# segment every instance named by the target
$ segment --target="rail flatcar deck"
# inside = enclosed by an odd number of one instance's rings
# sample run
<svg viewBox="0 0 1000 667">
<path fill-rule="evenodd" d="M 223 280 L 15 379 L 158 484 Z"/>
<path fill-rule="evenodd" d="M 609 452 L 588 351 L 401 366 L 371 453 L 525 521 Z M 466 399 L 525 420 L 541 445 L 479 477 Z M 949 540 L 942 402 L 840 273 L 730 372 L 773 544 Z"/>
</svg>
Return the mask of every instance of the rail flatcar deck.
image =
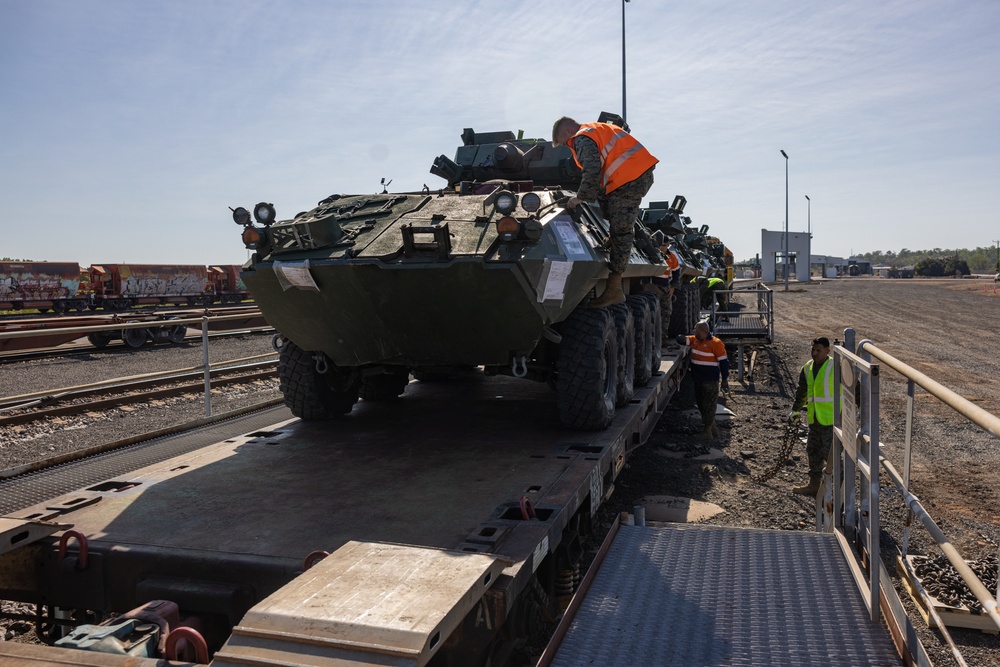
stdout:
<svg viewBox="0 0 1000 667">
<path fill-rule="evenodd" d="M 6 516 L 16 521 L 51 521 L 69 525 L 87 540 L 87 566 L 81 569 L 77 538 L 63 550 L 77 567 L 67 567 L 55 534 L 0 555 L 0 597 L 55 607 L 126 611 L 153 599 L 174 600 L 185 610 L 236 625 L 252 607 L 278 591 L 303 571 L 305 558 L 314 551 L 334 552 L 349 543 L 390 543 L 462 554 L 485 554 L 500 561 L 500 573 L 478 610 L 455 631 L 459 635 L 505 625 L 540 566 L 556 568 L 550 557 L 576 535 L 580 517 L 590 517 L 610 491 L 631 449 L 645 441 L 679 382 L 681 357 L 667 357 L 649 385 L 639 391 L 606 432 L 570 432 L 559 424 L 554 395 L 543 385 L 508 378 L 479 376 L 442 384 L 411 383 L 401 400 L 383 403 L 359 403 L 347 418 L 331 422 L 304 422 L 293 418 L 235 433 L 230 437 L 126 471 L 89 472 L 83 487 L 24 507 L 6 507 Z M 451 638 L 451 651 L 466 651 L 459 638 Z"/>
</svg>

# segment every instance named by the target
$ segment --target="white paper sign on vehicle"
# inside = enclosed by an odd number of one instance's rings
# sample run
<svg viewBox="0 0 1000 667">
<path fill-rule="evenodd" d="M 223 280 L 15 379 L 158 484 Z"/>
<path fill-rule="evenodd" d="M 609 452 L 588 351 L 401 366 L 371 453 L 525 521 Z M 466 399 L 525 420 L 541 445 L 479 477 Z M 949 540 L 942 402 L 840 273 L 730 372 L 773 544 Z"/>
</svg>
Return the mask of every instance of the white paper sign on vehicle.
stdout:
<svg viewBox="0 0 1000 667">
<path fill-rule="evenodd" d="M 293 287 L 298 289 L 312 291 L 319 291 L 318 286 L 312 276 L 309 267 L 309 260 L 304 260 L 300 261 L 285 262 L 273 261 L 273 270 L 284 292 Z"/>
</svg>

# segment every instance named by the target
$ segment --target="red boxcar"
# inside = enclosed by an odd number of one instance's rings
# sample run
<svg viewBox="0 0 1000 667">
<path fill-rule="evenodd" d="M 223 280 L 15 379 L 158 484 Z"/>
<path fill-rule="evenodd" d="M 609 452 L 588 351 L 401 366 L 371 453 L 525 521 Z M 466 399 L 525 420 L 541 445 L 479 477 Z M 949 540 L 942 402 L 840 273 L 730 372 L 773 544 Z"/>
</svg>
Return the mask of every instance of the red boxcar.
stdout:
<svg viewBox="0 0 1000 667">
<path fill-rule="evenodd" d="M 209 280 L 213 284 L 215 295 L 223 304 L 238 303 L 251 297 L 248 289 L 241 278 L 242 265 L 222 265 L 220 266 L 210 266 L 208 270 Z"/>
<path fill-rule="evenodd" d="M 93 290 L 94 303 L 108 310 L 120 310 L 140 304 L 173 303 L 185 303 L 189 305 L 211 305 L 215 300 L 214 287 L 208 279 L 208 271 L 205 266 L 181 265 L 97 264 L 90 266 L 90 286 Z"/>
</svg>

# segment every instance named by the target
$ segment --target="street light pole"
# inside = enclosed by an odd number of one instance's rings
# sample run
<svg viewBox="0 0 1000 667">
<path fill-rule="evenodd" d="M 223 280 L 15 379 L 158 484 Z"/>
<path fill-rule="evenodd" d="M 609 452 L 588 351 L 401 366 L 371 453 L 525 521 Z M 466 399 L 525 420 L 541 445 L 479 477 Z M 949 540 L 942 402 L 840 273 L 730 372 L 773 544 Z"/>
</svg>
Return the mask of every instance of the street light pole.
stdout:
<svg viewBox="0 0 1000 667">
<path fill-rule="evenodd" d="M 808 275 L 807 282 L 811 282 L 811 240 L 812 236 L 811 231 L 811 200 L 809 196 L 805 195 L 807 202 L 807 245 L 809 257 L 808 258 Z M 821 278 L 826 276 L 821 275 Z"/>
<path fill-rule="evenodd" d="M 783 150 L 779 150 L 786 161 L 786 167 L 785 171 L 786 179 L 786 210 L 785 217 L 783 270 L 784 272 L 784 291 L 788 292 L 789 272 L 789 240 L 788 221 L 789 215 L 788 172 L 788 154 Z"/>
<path fill-rule="evenodd" d="M 805 194 L 805 198 L 807 199 L 807 216 L 808 234 L 811 239 L 811 200 L 809 196 Z"/>
<path fill-rule="evenodd" d="M 996 270 L 999 275 L 1000 273 L 1000 240 L 994 242 L 997 244 L 996 261 Z"/>
<path fill-rule="evenodd" d="M 626 121 L 627 117 L 626 104 L 626 54 L 625 25 L 625 3 L 631 0 L 622 0 L 622 120 Z"/>
</svg>

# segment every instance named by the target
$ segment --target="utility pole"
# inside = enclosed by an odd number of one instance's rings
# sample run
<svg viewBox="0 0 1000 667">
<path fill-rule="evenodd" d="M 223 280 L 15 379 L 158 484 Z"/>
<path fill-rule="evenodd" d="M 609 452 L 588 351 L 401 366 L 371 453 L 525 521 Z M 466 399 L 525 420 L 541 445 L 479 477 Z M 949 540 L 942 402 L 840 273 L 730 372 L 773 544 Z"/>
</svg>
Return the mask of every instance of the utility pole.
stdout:
<svg viewBox="0 0 1000 667">
<path fill-rule="evenodd" d="M 625 29 L 625 3 L 631 0 L 622 0 L 622 120 L 627 122 L 626 97 L 626 50 L 625 46 L 626 42 Z"/>
<path fill-rule="evenodd" d="M 996 269 L 997 273 L 1000 273 L 1000 240 L 994 241 L 996 245 Z"/>
<path fill-rule="evenodd" d="M 784 275 L 784 291 L 788 292 L 789 272 L 789 236 L 788 225 L 789 211 L 788 176 L 788 163 L 789 157 L 784 150 L 780 150 L 781 155 L 785 158 L 785 171 L 786 181 L 785 185 L 786 203 L 785 219 L 784 242 L 784 261 L 783 265 Z"/>
</svg>

